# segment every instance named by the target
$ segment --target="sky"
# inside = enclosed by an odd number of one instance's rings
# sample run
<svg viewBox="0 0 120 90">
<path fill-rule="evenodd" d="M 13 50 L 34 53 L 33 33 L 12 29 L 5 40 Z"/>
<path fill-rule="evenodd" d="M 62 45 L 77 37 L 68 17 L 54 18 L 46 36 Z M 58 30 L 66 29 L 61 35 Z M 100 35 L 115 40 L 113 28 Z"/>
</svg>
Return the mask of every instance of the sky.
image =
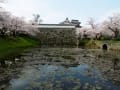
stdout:
<svg viewBox="0 0 120 90">
<path fill-rule="evenodd" d="M 82 24 L 86 24 L 89 18 L 92 17 L 96 22 L 100 22 L 101 21 L 114 12 L 120 12 L 120 0 L 8 0 L 7 3 L 1 4 L 3 8 L 4 8 L 8 11 L 9 11 L 14 15 L 18 16 L 22 16 L 26 18 L 27 20 L 32 19 L 33 19 L 33 14 L 40 14 L 41 18 L 44 21 L 41 23 L 58 23 L 64 21 L 67 16 L 70 20 L 72 19 L 76 19 L 80 20 Z"/>
</svg>

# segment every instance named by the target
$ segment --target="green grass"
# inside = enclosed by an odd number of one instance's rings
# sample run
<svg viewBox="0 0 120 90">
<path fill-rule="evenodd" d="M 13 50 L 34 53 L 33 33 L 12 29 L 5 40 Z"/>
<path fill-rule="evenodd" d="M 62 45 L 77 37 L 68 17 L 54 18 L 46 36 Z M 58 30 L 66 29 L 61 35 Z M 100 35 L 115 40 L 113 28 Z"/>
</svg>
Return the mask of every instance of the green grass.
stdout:
<svg viewBox="0 0 120 90">
<path fill-rule="evenodd" d="M 3 58 L 7 56 L 14 55 L 18 54 L 19 53 L 25 49 L 28 48 L 33 47 L 39 44 L 39 42 L 35 39 L 30 38 L 30 37 L 25 36 L 23 37 L 10 37 L 0 38 L 0 58 Z"/>
<path fill-rule="evenodd" d="M 112 50 L 120 50 L 120 41 L 112 40 L 107 40 L 103 41 L 98 41 L 100 46 L 102 46 L 103 43 L 106 43 L 107 44 L 109 49 Z"/>
<path fill-rule="evenodd" d="M 90 49 L 95 49 L 100 48 L 100 47 L 102 44 L 102 42 L 97 40 L 80 40 L 79 42 L 79 46 L 82 47 Z"/>
<path fill-rule="evenodd" d="M 97 49 L 101 48 L 104 43 L 106 43 L 107 44 L 109 49 L 113 50 L 117 50 L 115 49 L 120 50 L 120 41 L 112 40 L 80 40 L 79 45 L 79 46 L 83 46 L 84 48 L 93 49 Z"/>
<path fill-rule="evenodd" d="M 87 42 L 85 46 L 87 47 L 85 48 L 96 49 L 101 47 L 101 42 L 100 42 L 96 40 L 91 40 Z"/>
<path fill-rule="evenodd" d="M 0 36 L 0 58 L 2 58 L 10 56 L 16 55 L 22 52 L 24 49 L 34 47 L 38 45 L 39 43 L 39 41 L 33 38 L 26 36 L 20 37 L 20 36 L 18 37 L 7 37 L 1 38 Z M 101 47 L 103 43 L 107 43 L 109 48 L 109 49 L 114 50 L 120 50 L 120 41 L 110 40 L 105 40 L 107 41 L 103 40 L 80 40 L 80 41 L 79 45 L 89 49 L 101 48 Z"/>
</svg>

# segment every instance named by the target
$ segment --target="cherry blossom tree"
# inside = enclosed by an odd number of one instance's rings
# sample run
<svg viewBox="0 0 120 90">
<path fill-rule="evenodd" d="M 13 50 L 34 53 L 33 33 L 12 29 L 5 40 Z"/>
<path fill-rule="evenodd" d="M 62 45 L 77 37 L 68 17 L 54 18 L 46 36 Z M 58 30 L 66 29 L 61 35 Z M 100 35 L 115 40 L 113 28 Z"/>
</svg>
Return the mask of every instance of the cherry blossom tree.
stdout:
<svg viewBox="0 0 120 90">
<path fill-rule="evenodd" d="M 94 19 L 91 17 L 90 17 L 88 21 L 87 22 L 87 23 L 93 30 L 96 29 L 96 25 L 97 26 Z"/>
<path fill-rule="evenodd" d="M 117 38 L 119 37 L 120 33 L 120 13 L 116 13 L 114 14 L 110 17 L 108 17 L 108 19 L 103 22 L 103 25 L 106 30 L 108 29 L 109 30 L 113 32 L 114 33 L 114 37 Z"/>
</svg>

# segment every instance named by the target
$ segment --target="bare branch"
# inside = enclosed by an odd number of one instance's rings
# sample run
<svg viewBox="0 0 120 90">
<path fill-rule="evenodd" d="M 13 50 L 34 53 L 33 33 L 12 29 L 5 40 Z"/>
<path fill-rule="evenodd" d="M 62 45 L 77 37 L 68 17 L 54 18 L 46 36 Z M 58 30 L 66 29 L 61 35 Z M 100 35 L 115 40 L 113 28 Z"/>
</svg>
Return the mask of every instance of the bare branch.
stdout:
<svg viewBox="0 0 120 90">
<path fill-rule="evenodd" d="M 90 25 L 92 29 L 96 29 L 94 28 L 96 27 L 94 19 L 90 17 L 88 21 L 87 20 L 88 25 Z"/>
</svg>

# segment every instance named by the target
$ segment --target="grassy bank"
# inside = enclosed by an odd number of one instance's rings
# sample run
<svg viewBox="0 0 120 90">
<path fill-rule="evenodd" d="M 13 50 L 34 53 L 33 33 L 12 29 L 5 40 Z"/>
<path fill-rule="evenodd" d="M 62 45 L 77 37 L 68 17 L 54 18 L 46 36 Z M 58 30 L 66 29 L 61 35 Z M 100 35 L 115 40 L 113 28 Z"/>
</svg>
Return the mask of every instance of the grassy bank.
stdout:
<svg viewBox="0 0 120 90">
<path fill-rule="evenodd" d="M 90 49 L 98 49 L 102 48 L 103 43 L 104 44 L 107 44 L 109 49 L 112 50 L 119 50 L 120 52 L 120 41 L 114 40 L 80 40 L 79 43 L 79 47 L 82 47 Z"/>
<path fill-rule="evenodd" d="M 26 36 L 22 37 L 10 37 L 0 38 L 0 58 L 5 58 L 3 57 L 9 56 L 14 54 L 14 55 L 19 53 L 25 49 L 26 48 L 28 48 L 33 47 L 38 45 L 39 43 L 36 39 L 30 38 Z"/>
<path fill-rule="evenodd" d="M 8 37 L 0 38 L 0 58 L 3 58 L 7 56 L 12 56 L 18 54 L 22 51 L 27 48 L 34 47 L 38 45 L 40 41 L 39 41 L 35 39 L 30 37 L 25 36 L 23 37 Z M 79 45 L 79 47 L 82 47 L 90 49 L 98 49 L 102 47 L 102 44 L 106 43 L 108 44 L 108 48 L 111 50 L 119 50 L 120 52 L 120 41 L 110 40 L 105 40 L 107 41 L 103 40 L 105 41 L 99 40 L 80 40 Z"/>
</svg>

